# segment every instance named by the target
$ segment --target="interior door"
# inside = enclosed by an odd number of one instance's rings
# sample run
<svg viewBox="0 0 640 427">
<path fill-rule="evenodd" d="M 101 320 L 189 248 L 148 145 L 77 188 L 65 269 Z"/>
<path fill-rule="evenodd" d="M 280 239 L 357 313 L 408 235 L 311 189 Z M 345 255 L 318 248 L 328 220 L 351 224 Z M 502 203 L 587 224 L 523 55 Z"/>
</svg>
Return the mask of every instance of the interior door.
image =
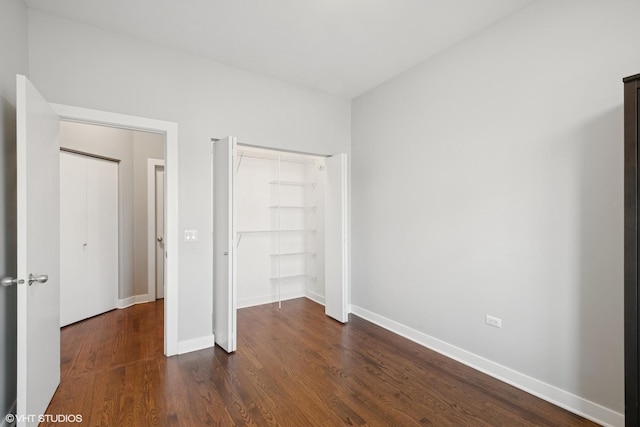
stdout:
<svg viewBox="0 0 640 427">
<path fill-rule="evenodd" d="M 326 168 L 325 197 L 325 314 L 343 323 L 348 322 L 349 264 L 348 253 L 348 197 L 347 174 L 347 157 L 344 153 L 327 158 L 325 162 Z"/>
<path fill-rule="evenodd" d="M 88 275 L 86 265 L 86 248 L 84 244 L 87 240 L 86 213 L 87 198 L 86 179 L 86 173 L 87 165 L 82 156 L 70 153 L 60 152 L 60 276 L 61 280 L 60 289 L 60 326 L 68 325 L 83 318 L 79 311 L 84 310 L 84 282 Z"/>
<path fill-rule="evenodd" d="M 155 209 L 156 214 L 155 218 L 156 236 L 156 299 L 164 298 L 164 288 L 165 284 L 164 279 L 164 265 L 165 255 L 164 232 L 164 166 L 157 166 L 155 170 Z"/>
<path fill-rule="evenodd" d="M 213 331 L 216 344 L 229 353 L 236 351 L 236 308 L 235 225 L 234 188 L 236 138 L 228 137 L 215 142 L 213 151 L 214 225 L 214 302 Z"/>
<path fill-rule="evenodd" d="M 87 167 L 87 239 L 84 243 L 86 253 L 88 276 L 84 277 L 81 283 L 84 287 L 84 292 L 87 296 L 83 304 L 85 312 L 81 319 L 87 318 L 116 308 L 118 297 L 119 267 L 119 192 L 118 163 L 110 160 L 86 157 Z"/>
<path fill-rule="evenodd" d="M 36 425 L 38 420 L 28 421 L 20 416 L 44 413 L 59 383 L 60 377 L 60 334 L 59 267 L 59 126 L 58 117 L 46 101 L 25 76 L 17 75 L 17 102 L 16 106 L 17 128 L 16 156 L 17 162 L 17 278 L 25 282 L 17 284 L 17 421 L 19 426 Z"/>
</svg>

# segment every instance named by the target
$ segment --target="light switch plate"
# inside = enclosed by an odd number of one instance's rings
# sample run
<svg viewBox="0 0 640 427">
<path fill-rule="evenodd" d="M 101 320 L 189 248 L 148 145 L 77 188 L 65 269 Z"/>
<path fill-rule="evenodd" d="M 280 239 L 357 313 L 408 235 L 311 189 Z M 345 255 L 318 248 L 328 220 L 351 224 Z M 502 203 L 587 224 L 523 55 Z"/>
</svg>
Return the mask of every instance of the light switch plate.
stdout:
<svg viewBox="0 0 640 427">
<path fill-rule="evenodd" d="M 185 230 L 184 233 L 184 241 L 187 242 L 194 242 L 198 240 L 197 235 L 197 230 Z"/>
</svg>

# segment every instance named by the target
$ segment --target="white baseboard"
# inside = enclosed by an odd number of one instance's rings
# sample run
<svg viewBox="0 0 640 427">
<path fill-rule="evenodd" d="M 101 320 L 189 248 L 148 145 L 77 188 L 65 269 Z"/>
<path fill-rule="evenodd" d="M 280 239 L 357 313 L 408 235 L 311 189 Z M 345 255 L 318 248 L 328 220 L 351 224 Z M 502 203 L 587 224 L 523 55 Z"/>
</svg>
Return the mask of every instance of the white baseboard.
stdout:
<svg viewBox="0 0 640 427">
<path fill-rule="evenodd" d="M 351 312 L 360 317 L 399 335 L 466 365 L 565 409 L 604 426 L 619 427 L 625 427 L 624 415 L 609 409 L 568 392 L 467 351 L 370 311 L 356 305 L 351 305 Z"/>
<path fill-rule="evenodd" d="M 13 427 L 15 426 L 15 422 L 11 423 L 8 423 L 6 417 L 9 414 L 15 414 L 16 412 L 16 401 L 14 401 L 11 407 L 7 413 L 3 415 L 0 425 L 0 427 Z"/>
<path fill-rule="evenodd" d="M 137 304 L 146 303 L 152 301 L 148 293 L 143 295 L 137 295 L 130 297 L 117 300 L 117 308 L 120 309 L 126 308 Z"/>
<path fill-rule="evenodd" d="M 178 355 L 183 354 L 204 349 L 212 347 L 215 345 L 215 338 L 213 334 L 209 335 L 192 339 L 178 342 Z"/>
<path fill-rule="evenodd" d="M 238 301 L 237 307 L 238 309 L 273 303 L 278 301 L 277 295 L 267 295 L 265 296 L 246 298 Z M 281 295 L 281 299 L 282 301 L 304 297 L 306 296 L 304 290 L 299 291 L 295 291 L 283 293 Z"/>
<path fill-rule="evenodd" d="M 324 306 L 325 304 L 325 297 L 317 293 L 310 291 L 307 290 L 304 296 L 309 299 L 319 304 Z"/>
</svg>

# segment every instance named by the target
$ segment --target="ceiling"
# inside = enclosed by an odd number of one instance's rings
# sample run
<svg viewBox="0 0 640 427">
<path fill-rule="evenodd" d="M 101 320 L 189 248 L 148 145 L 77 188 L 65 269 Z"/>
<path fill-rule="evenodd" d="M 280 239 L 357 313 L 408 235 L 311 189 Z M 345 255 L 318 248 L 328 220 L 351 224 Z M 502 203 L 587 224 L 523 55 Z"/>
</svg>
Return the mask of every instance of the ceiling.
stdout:
<svg viewBox="0 0 640 427">
<path fill-rule="evenodd" d="M 25 0 L 29 7 L 104 29 L 201 56 L 235 67 L 348 99 L 355 97 L 498 21 L 536 0 L 179 0 Z"/>
</svg>

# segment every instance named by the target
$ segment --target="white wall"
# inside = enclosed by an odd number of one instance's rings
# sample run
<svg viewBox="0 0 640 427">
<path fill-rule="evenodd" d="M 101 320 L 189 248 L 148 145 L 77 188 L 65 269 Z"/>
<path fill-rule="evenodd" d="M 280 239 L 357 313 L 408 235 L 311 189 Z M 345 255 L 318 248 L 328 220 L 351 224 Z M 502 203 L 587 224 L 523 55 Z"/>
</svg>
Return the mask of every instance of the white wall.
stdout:
<svg viewBox="0 0 640 427">
<path fill-rule="evenodd" d="M 588 400 L 612 410 L 610 421 L 619 423 L 624 410 L 623 345 L 623 162 L 622 77 L 640 72 L 640 57 L 638 53 L 640 1 L 542 0 L 352 101 L 353 215 L 353 305 L 514 370 L 512 378 L 526 377 L 559 388 L 560 404 L 572 401 L 571 393 L 581 398 L 573 409 L 599 412 Z M 503 318 L 502 330 L 484 325 L 485 313 Z"/>
<path fill-rule="evenodd" d="M 330 153 L 348 151 L 350 140 L 350 103 L 346 101 L 229 67 L 194 56 L 163 48 L 35 11 L 29 11 L 29 47 L 31 79 L 49 100 L 53 102 L 179 122 L 179 230 L 198 229 L 199 241 L 192 243 L 180 242 L 179 277 L 179 341 L 211 335 L 212 293 L 212 263 L 210 171 L 210 138 L 231 135 L 239 137 L 241 142 L 309 152 Z"/>
<path fill-rule="evenodd" d="M 16 113 L 15 109 L 16 93 L 16 73 L 28 75 L 27 34 L 27 9 L 22 0 L 1 0 L 0 5 L 0 215 L 0 278 L 7 276 L 16 277 L 16 183 L 15 169 Z M 16 291 L 14 286 L 10 288 L 0 288 L 0 420 L 4 420 L 5 416 L 15 402 L 16 394 Z"/>
</svg>

